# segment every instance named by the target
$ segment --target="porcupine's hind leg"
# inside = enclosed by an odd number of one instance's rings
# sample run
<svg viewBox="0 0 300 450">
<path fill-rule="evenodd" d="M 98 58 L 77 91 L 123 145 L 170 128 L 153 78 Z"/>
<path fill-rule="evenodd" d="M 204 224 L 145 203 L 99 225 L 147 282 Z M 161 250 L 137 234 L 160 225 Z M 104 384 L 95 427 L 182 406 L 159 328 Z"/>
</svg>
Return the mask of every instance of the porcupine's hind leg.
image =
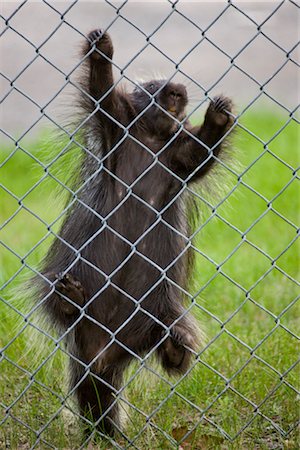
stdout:
<svg viewBox="0 0 300 450">
<path fill-rule="evenodd" d="M 90 435 L 93 430 L 97 430 L 104 435 L 113 436 L 116 430 L 120 429 L 120 414 L 117 394 L 122 385 L 124 368 L 123 364 L 118 362 L 114 365 L 112 364 L 97 373 L 91 370 L 87 376 L 88 371 L 84 365 L 76 361 L 71 357 L 70 363 L 71 379 L 71 389 L 75 389 L 75 393 L 79 407 L 79 411 L 84 420 L 84 429 L 86 435 Z M 83 358 L 77 357 L 81 360 Z"/>
</svg>

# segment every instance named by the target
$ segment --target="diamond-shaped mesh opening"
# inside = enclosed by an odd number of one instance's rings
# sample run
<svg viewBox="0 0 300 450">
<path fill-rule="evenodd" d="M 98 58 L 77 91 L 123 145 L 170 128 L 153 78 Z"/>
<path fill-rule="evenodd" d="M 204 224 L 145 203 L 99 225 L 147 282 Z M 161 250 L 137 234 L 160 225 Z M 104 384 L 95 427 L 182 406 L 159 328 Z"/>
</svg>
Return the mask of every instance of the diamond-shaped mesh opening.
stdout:
<svg viewBox="0 0 300 450">
<path fill-rule="evenodd" d="M 280 21 L 285 19 L 289 14 L 293 14 L 292 23 L 297 21 L 297 4 L 290 2 L 284 2 L 276 14 L 272 15 L 264 26 L 264 33 L 277 44 L 284 49 L 289 49 L 294 47 L 294 32 L 297 32 L 292 26 L 290 32 L 289 34 L 286 29 L 281 29 L 278 25 Z M 275 34 L 275 27 L 278 30 Z"/>
<path fill-rule="evenodd" d="M 227 53 L 232 59 L 240 51 L 241 47 L 246 46 L 251 39 L 256 35 L 257 31 L 255 25 L 245 15 L 241 14 L 239 10 L 232 8 L 228 8 L 215 24 L 206 32 L 206 36 L 211 40 L 213 44 L 217 46 L 223 51 Z M 226 27 L 226 23 L 230 23 L 228 22 L 235 23 L 236 30 L 243 28 L 243 33 L 241 37 L 242 41 L 238 42 L 233 33 L 232 34 L 228 28 L 226 34 L 220 33 L 221 27 Z"/>
<path fill-rule="evenodd" d="M 219 320 L 223 323 L 226 321 L 241 307 L 245 300 L 245 292 L 221 274 L 218 274 L 218 276 L 213 278 L 201 293 L 201 297 L 198 301 L 199 305 L 208 306 L 207 301 L 209 299 L 209 311 L 217 316 Z M 217 323 L 216 326 L 220 326 Z"/>
<path fill-rule="evenodd" d="M 278 389 L 274 389 L 274 392 L 269 396 L 264 404 L 260 408 L 262 413 L 265 414 L 268 409 L 268 417 L 281 429 L 286 433 L 290 428 L 294 428 L 297 424 L 298 420 L 297 414 L 292 406 L 293 402 L 297 401 L 297 393 L 292 389 L 284 384 L 282 384 Z M 282 402 L 282 398 L 286 398 L 284 402 Z"/>
<path fill-rule="evenodd" d="M 205 448 L 298 448 L 299 345 L 299 151 L 299 45 L 297 38 L 300 6 L 293 0 L 278 2 L 191 2 L 167 0 L 163 2 L 25 2 L 3 2 L 0 19 L 2 66 L 0 76 L 1 108 L 0 149 L 0 448 L 180 449 Z M 99 26 L 110 34 L 114 48 L 112 63 L 113 80 L 103 89 L 104 72 L 99 71 L 86 35 Z M 187 118 L 179 116 L 161 96 L 172 82 L 186 85 L 188 95 Z M 224 126 L 216 139 L 216 122 L 206 133 L 211 107 L 216 120 L 232 115 L 232 129 Z M 126 118 L 122 116 L 117 89 L 129 90 L 131 99 Z M 142 83 L 151 79 L 166 80 L 156 93 L 147 91 Z M 234 109 L 228 104 L 216 113 L 218 102 L 213 96 L 222 94 L 233 99 Z M 159 116 L 175 125 L 165 136 L 160 129 Z M 149 134 L 150 102 L 159 114 Z M 145 95 L 145 104 L 134 103 L 137 95 Z M 102 66 L 109 67 L 109 56 L 104 63 L 98 53 Z M 196 345 L 196 328 L 201 342 Z M 104 41 L 97 37 L 94 46 Z"/>
<path fill-rule="evenodd" d="M 273 371 L 262 361 L 252 356 L 248 363 L 234 378 L 231 382 L 231 386 L 235 389 L 253 404 L 258 405 L 262 403 L 270 391 L 277 387 L 280 382 L 280 377 Z"/>
<path fill-rule="evenodd" d="M 284 313 L 285 309 L 291 307 L 298 294 L 298 285 L 294 280 L 287 278 L 285 274 L 275 268 L 267 273 L 265 277 L 252 289 L 251 296 L 258 304 L 269 311 L 276 316 L 278 316 Z"/>
<path fill-rule="evenodd" d="M 206 361 L 226 379 L 231 378 L 247 361 L 249 357 L 249 352 L 245 346 L 243 345 L 234 338 L 226 333 L 227 332 L 222 332 L 220 336 L 210 345 L 209 349 L 205 352 L 204 357 L 204 361 Z M 220 367 L 215 362 L 220 359 L 220 357 L 223 362 Z M 225 353 L 224 351 L 225 349 L 229 350 Z"/>
<path fill-rule="evenodd" d="M 268 211 L 253 227 L 247 235 L 248 239 L 252 243 L 270 256 L 274 258 L 282 252 L 294 238 L 296 233 L 294 227 L 290 226 L 287 222 L 272 211 Z M 278 242 L 272 242 L 272 245 L 268 245 L 263 237 L 265 235 L 274 227 L 279 230 L 283 237 L 280 243 Z"/>
<path fill-rule="evenodd" d="M 239 308 L 235 314 L 226 324 L 226 326 L 231 333 L 235 336 L 240 339 L 251 347 L 255 347 L 269 333 L 271 333 L 275 326 L 275 322 L 273 317 L 270 314 L 267 309 L 263 309 L 260 304 L 255 302 L 248 298 L 243 305 Z M 242 329 L 239 325 L 240 322 L 245 315 L 247 315 L 249 322 L 253 324 L 255 323 L 255 333 L 254 335 L 252 327 L 248 325 Z"/>
<path fill-rule="evenodd" d="M 283 374 L 286 372 L 298 362 L 297 358 L 291 355 L 289 351 L 284 352 L 288 347 L 293 348 L 298 346 L 297 336 L 291 336 L 289 332 L 279 327 L 264 341 L 256 351 L 256 354 L 273 367 L 276 367 L 276 370 Z M 277 344 L 276 351 L 274 348 L 274 343 L 276 340 Z M 273 334 L 275 336 L 272 338 Z"/>
<path fill-rule="evenodd" d="M 214 404 L 211 409 L 207 414 L 207 417 L 211 420 L 219 424 L 223 431 L 228 436 L 233 438 L 239 432 L 241 428 L 241 424 L 248 422 L 252 419 L 253 415 L 253 407 L 246 401 L 240 398 L 240 396 L 230 390 L 226 390 L 223 394 Z"/>
<path fill-rule="evenodd" d="M 236 62 L 239 67 L 246 72 L 252 77 L 256 79 L 260 85 L 265 85 L 275 72 L 286 60 L 285 54 L 276 47 L 274 51 L 274 44 L 268 41 L 265 37 L 260 34 L 257 34 L 254 40 L 251 39 L 252 42 L 249 42 L 246 49 L 236 58 Z M 264 55 L 270 52 L 270 48 L 274 53 L 274 57 L 272 61 L 268 64 L 268 69 L 262 72 L 261 69 L 263 66 L 263 61 L 258 61 L 258 65 L 255 67 L 251 66 L 250 62 L 254 54 L 254 49 L 257 45 L 262 48 L 262 52 L 259 57 L 263 58 L 263 54 Z"/>
</svg>

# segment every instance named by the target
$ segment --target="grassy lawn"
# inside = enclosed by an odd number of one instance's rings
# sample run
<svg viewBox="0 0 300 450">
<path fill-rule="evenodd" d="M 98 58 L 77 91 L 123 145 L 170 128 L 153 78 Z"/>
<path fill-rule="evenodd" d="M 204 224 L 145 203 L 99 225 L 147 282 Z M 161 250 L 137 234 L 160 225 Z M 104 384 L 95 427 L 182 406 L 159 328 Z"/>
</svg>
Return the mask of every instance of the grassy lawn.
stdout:
<svg viewBox="0 0 300 450">
<path fill-rule="evenodd" d="M 145 449 L 298 449 L 300 444 L 294 428 L 299 416 L 299 379 L 297 325 L 300 310 L 295 301 L 299 290 L 295 280 L 299 279 L 299 244 L 296 240 L 300 206 L 299 183 L 293 171 L 299 164 L 299 132 L 295 122 L 288 122 L 289 116 L 276 116 L 271 113 L 252 114 L 246 113 L 241 120 L 242 126 L 234 142 L 234 158 L 241 163 L 239 169 L 230 170 L 236 166 L 230 162 L 216 183 L 212 177 L 210 192 L 197 189 L 202 215 L 194 242 L 198 249 L 195 272 L 190 289 L 195 298 L 194 312 L 207 336 L 206 343 L 189 375 L 180 380 L 168 379 L 155 366 L 133 366 L 128 374 L 129 383 L 120 404 L 127 419 L 124 432 L 134 443 L 135 447 L 122 438 L 117 440 L 118 446 Z M 0 190 L 0 223 L 5 225 L 0 231 L 0 286 L 4 286 L 0 293 L 0 346 L 5 348 L 0 357 L 0 448 L 27 449 L 36 444 L 36 448 L 78 448 L 81 444 L 79 425 L 67 408 L 75 409 L 70 398 L 64 409 L 66 356 L 52 338 L 45 338 L 35 327 L 39 320 L 35 311 L 28 319 L 18 313 L 30 311 L 30 298 L 20 301 L 22 281 L 42 258 L 52 238 L 48 225 L 55 231 L 60 227 L 57 218 L 63 206 L 63 196 L 58 200 L 55 191 L 59 180 L 65 180 L 76 151 L 53 163 L 47 171 L 38 162 L 46 163 L 56 150 L 43 139 L 33 144 L 23 146 L 33 157 L 20 149 L 2 148 L 0 154 L 0 181 L 5 188 Z M 111 443 L 99 444 L 97 448 L 115 448 Z M 276 137 L 271 139 L 286 124 Z"/>
</svg>

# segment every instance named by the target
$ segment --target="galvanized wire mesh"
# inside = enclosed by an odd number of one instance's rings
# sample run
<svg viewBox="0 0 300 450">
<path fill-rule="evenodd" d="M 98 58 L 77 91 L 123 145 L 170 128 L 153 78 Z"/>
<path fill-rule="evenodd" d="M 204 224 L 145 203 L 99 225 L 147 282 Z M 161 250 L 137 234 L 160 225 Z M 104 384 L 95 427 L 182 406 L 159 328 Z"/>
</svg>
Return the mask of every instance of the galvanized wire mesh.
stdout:
<svg viewBox="0 0 300 450">
<path fill-rule="evenodd" d="M 244 10 L 241 3 L 229 0 L 222 3 L 219 11 L 206 28 L 202 28 L 193 17 L 182 12 L 180 0 L 168 2 L 168 13 L 148 35 L 136 20 L 131 20 L 126 11 L 128 0 L 118 4 L 106 0 L 105 4 L 113 11 L 114 18 L 111 22 L 102 25 L 108 33 L 116 21 L 124 21 L 144 38 L 144 44 L 137 53 L 132 54 L 123 67 L 112 61 L 117 74 L 116 85 L 125 80 L 137 87 L 137 82 L 126 74 L 126 69 L 149 47 L 153 48 L 172 64 L 173 71 L 167 82 L 179 75 L 196 86 L 202 93 L 202 98 L 190 112 L 188 117 L 203 103 L 212 97 L 211 91 L 218 86 L 233 67 L 258 87 L 258 91 L 236 115 L 237 128 L 252 136 L 262 147 L 262 152 L 241 171 L 237 171 L 220 159 L 218 164 L 223 166 L 235 179 L 235 184 L 217 204 L 213 205 L 185 181 L 182 185 L 182 191 L 187 191 L 211 208 L 211 214 L 193 233 L 186 245 L 214 266 L 216 271 L 194 294 L 177 286 L 190 301 L 190 309 L 202 311 L 218 323 L 221 329 L 195 356 L 192 366 L 183 377 L 176 381 L 168 379 L 149 364 L 149 359 L 161 342 L 144 357 L 137 355 L 127 348 L 138 364 L 121 389 L 115 392 L 116 401 L 121 399 L 130 411 L 138 412 L 144 419 L 144 424 L 132 435 L 128 436 L 126 429 L 120 430 L 123 440 L 121 445 L 117 440 L 110 440 L 113 448 L 140 448 L 139 440 L 149 426 L 162 435 L 168 443 L 166 448 L 173 448 L 184 443 L 202 423 L 206 423 L 215 428 L 224 439 L 233 442 L 243 434 L 257 418 L 262 418 L 279 434 L 286 440 L 297 426 L 297 421 L 293 420 L 284 430 L 275 419 L 264 412 L 264 406 L 283 385 L 299 395 L 296 387 L 287 376 L 296 368 L 297 360 L 283 372 L 279 370 L 259 355 L 257 351 L 266 340 L 271 340 L 276 331 L 284 330 L 293 338 L 298 339 L 297 334 L 280 320 L 296 303 L 298 298 L 292 298 L 279 314 L 275 314 L 254 298 L 251 293 L 275 269 L 294 285 L 299 286 L 298 280 L 277 264 L 278 259 L 294 245 L 299 234 L 300 227 L 273 206 L 275 200 L 286 191 L 293 181 L 300 179 L 297 170 L 270 149 L 271 142 L 291 123 L 299 123 L 296 114 L 298 106 L 292 108 L 267 91 L 268 84 L 278 76 L 288 63 L 299 68 L 296 51 L 299 41 L 288 48 L 265 32 L 265 25 L 287 4 L 293 7 L 295 15 L 299 14 L 299 6 L 296 1 L 286 0 L 272 4 L 271 12 L 259 22 Z M 6 101 L 16 92 L 38 107 L 39 115 L 18 138 L 1 126 L 1 134 L 16 147 L 2 160 L 1 169 L 5 167 L 17 152 L 22 152 L 30 157 L 44 171 L 44 175 L 21 197 L 17 195 L 2 182 L 0 187 L 19 204 L 14 213 L 1 224 L 2 230 L 7 230 L 20 211 L 25 210 L 45 225 L 48 231 L 26 255 L 22 256 L 5 241 L 1 241 L 2 247 L 20 260 L 21 265 L 18 271 L 3 281 L 1 290 L 6 293 L 17 277 L 25 268 L 38 274 L 38 270 L 28 262 L 28 256 L 50 236 L 59 236 L 52 228 L 71 208 L 71 201 L 60 213 L 53 223 L 48 223 L 23 201 L 49 177 L 55 178 L 50 169 L 57 159 L 57 154 L 48 164 L 41 160 L 21 141 L 41 120 L 45 118 L 69 137 L 84 152 L 91 155 L 91 151 L 76 140 L 76 133 L 70 133 L 60 122 L 47 112 L 47 108 L 67 86 L 72 85 L 75 90 L 81 89 L 71 76 L 81 64 L 82 59 L 67 73 L 44 55 L 43 48 L 59 29 L 63 25 L 71 28 L 85 40 L 84 34 L 67 18 L 71 10 L 76 8 L 78 1 L 66 4 L 62 10 L 46 0 L 40 2 L 59 17 L 59 23 L 38 47 L 13 25 L 13 18 L 20 13 L 28 1 L 15 3 L 10 16 L 1 16 L 2 26 L 1 38 L 8 32 L 16 34 L 34 49 L 35 54 L 13 77 L 1 72 L 1 76 L 9 85 L 1 100 L 4 115 Z M 39 379 L 39 373 L 57 352 L 61 351 L 74 359 L 63 346 L 63 340 L 69 329 L 57 339 L 40 323 L 33 320 L 39 305 L 32 305 L 25 311 L 3 294 L 0 301 L 19 317 L 19 324 L 13 336 L 3 342 L 0 357 L 0 365 L 8 364 L 20 371 L 27 381 L 19 392 L 8 400 L 0 398 L 0 405 L 3 410 L 0 420 L 0 427 L 4 428 L 9 421 L 15 431 L 20 425 L 32 433 L 32 444 L 26 443 L 24 448 L 57 448 L 44 434 L 67 407 L 78 418 L 81 414 L 69 403 L 73 391 L 64 392 L 54 389 Z M 101 273 L 100 269 L 94 266 L 95 270 L 106 278 L 107 282 L 103 290 L 109 285 L 125 296 L 158 323 L 157 318 L 143 308 L 142 301 L 150 291 L 137 301 L 111 280 L 113 276 L 133 254 L 137 254 L 158 269 L 164 278 L 169 267 L 175 264 L 180 255 L 164 270 L 136 249 L 138 244 L 162 219 L 162 211 L 158 211 L 133 192 L 134 185 L 144 176 L 145 172 L 130 186 L 120 180 L 127 190 L 127 194 L 120 204 L 106 217 L 100 217 L 104 225 L 84 244 L 84 248 L 106 228 L 132 248 L 130 255 L 110 274 Z M 129 196 L 134 197 L 157 214 L 157 219 L 134 245 L 109 225 L 108 220 Z M 189 73 L 182 69 L 182 64 L 194 49 L 208 42 L 230 62 L 227 69 L 208 88 L 203 86 Z M 199 38 L 193 47 L 178 60 L 174 60 L 151 39 L 175 14 L 194 26 Z M 40 58 L 60 73 L 65 79 L 59 90 L 49 97 L 46 103 L 40 104 L 18 85 L 18 78 Z M 270 199 L 243 180 L 243 176 L 266 154 L 271 155 L 290 172 L 290 181 L 279 190 L 275 197 Z M 249 190 L 264 202 L 266 208 L 249 226 L 246 230 L 242 231 L 223 217 L 219 210 L 236 188 L 242 186 Z M 281 252 L 274 259 L 261 247 L 250 240 L 246 235 L 270 212 L 287 223 L 294 230 L 294 236 Z M 245 71 L 238 63 L 238 57 L 261 35 L 283 55 L 283 61 L 263 82 Z M 286 112 L 288 119 L 269 140 L 265 140 L 242 124 L 239 119 L 263 96 Z M 233 247 L 220 264 L 194 244 L 194 237 L 207 226 L 213 216 L 240 235 L 240 243 Z M 218 27 L 218 22 L 227 12 L 233 10 L 252 23 L 255 31 L 247 42 L 243 43 L 235 54 L 230 54 L 209 36 L 209 30 Z M 209 304 L 204 306 L 197 299 L 202 293 L 220 275 L 244 294 L 244 301 L 223 321 L 210 310 Z M 240 248 L 245 243 L 268 260 L 269 266 L 251 286 L 244 286 L 224 270 L 224 265 Z M 274 323 L 254 347 L 248 344 L 227 327 L 230 321 L 243 312 L 244 305 L 251 302 L 272 319 Z M 124 396 L 124 392 L 145 368 L 167 384 L 169 389 L 162 401 L 158 401 L 150 414 L 143 411 L 136 402 Z M 231 338 L 248 354 L 243 363 L 230 377 L 225 376 L 220 368 L 214 367 L 205 360 L 205 353 L 219 337 L 225 335 Z M 29 328 L 34 328 L 36 332 L 54 344 L 47 356 L 43 355 L 33 371 L 24 368 L 17 358 L 11 357 L 9 350 Z M 258 404 L 234 387 L 234 382 L 254 361 L 260 363 L 273 373 L 277 381 Z M 220 379 L 224 387 L 202 407 L 178 388 L 200 364 Z M 33 427 L 25 415 L 16 413 L 18 405 L 33 385 L 37 385 L 43 392 L 53 396 L 60 405 L 46 421 L 40 418 L 40 428 Z M 230 433 L 209 414 L 213 406 L 229 392 L 235 395 L 251 409 L 251 417 L 247 416 L 239 429 Z M 182 432 L 179 438 L 174 437 L 154 420 L 155 415 L 173 400 L 174 394 L 195 414 L 191 426 Z M 90 174 L 91 178 L 102 171 L 107 171 L 115 177 L 102 163 L 123 143 L 122 138 L 99 163 L 96 171 Z M 58 178 L 54 180 L 70 193 L 72 198 L 81 202 L 78 195 L 88 183 L 88 178 L 76 193 Z M 134 320 L 135 312 L 115 333 L 111 334 L 111 343 L 115 342 L 124 347 L 118 339 L 118 333 L 130 320 Z M 82 448 L 101 432 L 95 428 L 78 447 Z M 87 315 L 86 305 L 72 326 L 76 326 Z M 124 139 L 130 135 L 130 128 L 137 119 L 127 127 L 117 123 L 124 131 Z M 84 367 L 86 376 L 90 371 L 94 359 L 89 365 L 79 361 Z M 84 118 L 78 129 L 97 111 L 97 106 L 92 113 Z M 104 325 L 89 316 L 91 321 L 103 329 Z M 144 148 L 154 156 L 153 164 L 160 163 L 150 149 Z M 79 260 L 83 258 L 78 250 L 74 248 L 74 252 Z M 98 292 L 87 304 L 91 302 L 102 292 Z M 161 279 L 150 288 L 152 292 Z M 89 205 L 82 203 L 85 208 L 91 209 Z M 170 142 L 159 151 L 163 152 Z M 81 417 L 85 422 L 89 419 Z"/>
</svg>

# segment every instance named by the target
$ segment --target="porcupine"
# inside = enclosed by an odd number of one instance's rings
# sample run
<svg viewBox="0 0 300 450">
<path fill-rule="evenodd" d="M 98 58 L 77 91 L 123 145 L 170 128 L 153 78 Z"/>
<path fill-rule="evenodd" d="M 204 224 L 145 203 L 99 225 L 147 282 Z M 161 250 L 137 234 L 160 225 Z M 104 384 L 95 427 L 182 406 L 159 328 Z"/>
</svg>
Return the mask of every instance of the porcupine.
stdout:
<svg viewBox="0 0 300 450">
<path fill-rule="evenodd" d="M 113 46 L 109 34 L 96 30 L 89 34 L 82 47 L 85 69 L 81 81 L 80 104 L 86 118 L 83 125 L 85 146 L 89 151 L 83 164 L 82 175 L 84 188 L 77 193 L 77 200 L 69 210 L 58 234 L 47 254 L 41 270 L 42 277 L 37 281 L 45 312 L 58 329 L 64 332 L 71 327 L 66 337 L 70 355 L 70 380 L 79 404 L 80 414 L 89 416 L 105 434 L 111 435 L 120 427 L 119 406 L 115 395 L 122 386 L 124 370 L 136 356 L 142 356 L 154 349 L 164 369 L 171 374 L 183 374 L 189 367 L 192 355 L 199 345 L 198 325 L 182 304 L 191 265 L 188 248 L 189 232 L 185 185 L 200 182 L 222 154 L 223 144 L 234 125 L 231 100 L 223 96 L 216 97 L 210 102 L 202 125 L 192 126 L 186 118 L 187 92 L 184 85 L 161 79 L 154 80 L 140 84 L 130 93 L 114 84 L 112 69 Z M 93 166 L 91 154 L 101 163 L 94 174 L 84 181 L 88 166 Z"/>
</svg>

